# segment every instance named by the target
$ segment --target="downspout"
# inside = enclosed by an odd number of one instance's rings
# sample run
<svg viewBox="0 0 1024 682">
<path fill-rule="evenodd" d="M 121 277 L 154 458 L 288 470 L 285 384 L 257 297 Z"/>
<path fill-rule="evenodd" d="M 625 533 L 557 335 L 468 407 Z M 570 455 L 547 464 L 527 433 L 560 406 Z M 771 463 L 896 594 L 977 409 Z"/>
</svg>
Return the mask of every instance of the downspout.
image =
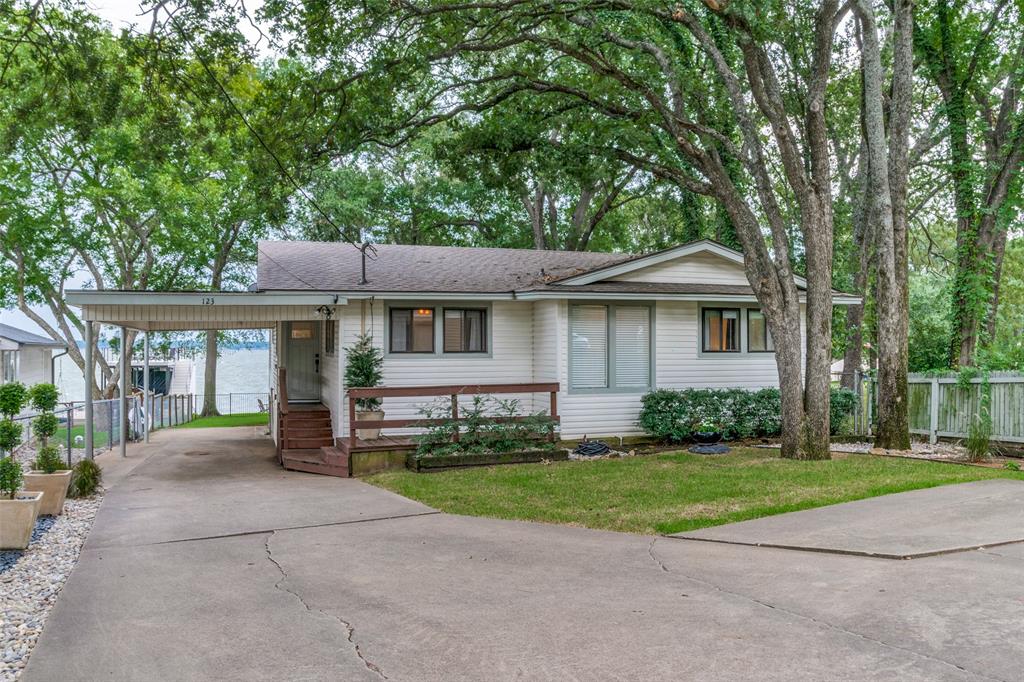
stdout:
<svg viewBox="0 0 1024 682">
<path fill-rule="evenodd" d="M 68 349 L 66 348 L 60 353 L 51 357 L 51 374 L 50 383 L 52 384 L 55 382 L 56 372 L 55 368 L 57 359 L 69 353 Z"/>
</svg>

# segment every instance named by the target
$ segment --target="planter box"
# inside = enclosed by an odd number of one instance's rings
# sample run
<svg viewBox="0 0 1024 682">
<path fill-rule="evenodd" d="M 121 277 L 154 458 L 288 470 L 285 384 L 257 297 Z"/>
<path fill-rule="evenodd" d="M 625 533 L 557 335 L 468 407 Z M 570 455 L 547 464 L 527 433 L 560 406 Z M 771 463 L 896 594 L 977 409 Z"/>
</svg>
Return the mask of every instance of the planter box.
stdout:
<svg viewBox="0 0 1024 682">
<path fill-rule="evenodd" d="M 24 476 L 24 489 L 28 491 L 39 491 L 43 493 L 39 514 L 55 516 L 62 514 L 63 506 L 69 486 L 72 474 L 72 470 L 64 470 L 48 474 L 38 471 L 32 471 Z"/>
<path fill-rule="evenodd" d="M 406 468 L 421 473 L 464 467 L 497 465 L 502 464 L 535 463 L 545 460 L 563 461 L 568 459 L 568 452 L 563 449 L 554 449 L 550 450 L 537 450 L 502 453 L 468 453 L 417 458 L 414 454 L 407 455 Z"/>
<path fill-rule="evenodd" d="M 383 421 L 385 414 L 381 409 L 377 411 L 356 411 L 356 421 Z M 364 440 L 377 440 L 380 436 L 381 428 L 370 428 L 356 429 L 356 438 Z"/>
<path fill-rule="evenodd" d="M 0 550 L 22 550 L 28 547 L 38 516 L 43 493 L 36 491 L 17 491 L 14 500 L 6 499 L 0 499 Z"/>
</svg>

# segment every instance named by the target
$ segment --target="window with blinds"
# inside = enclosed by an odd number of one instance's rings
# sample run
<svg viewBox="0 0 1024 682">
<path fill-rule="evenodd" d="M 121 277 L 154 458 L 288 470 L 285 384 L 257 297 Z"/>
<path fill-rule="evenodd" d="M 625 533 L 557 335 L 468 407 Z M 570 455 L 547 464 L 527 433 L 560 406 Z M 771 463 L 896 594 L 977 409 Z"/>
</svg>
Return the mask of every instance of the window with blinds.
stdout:
<svg viewBox="0 0 1024 682">
<path fill-rule="evenodd" d="M 574 389 L 602 389 L 643 390 L 652 386 L 651 351 L 651 308 L 647 306 L 613 305 L 571 305 L 569 318 L 570 344 L 570 387 Z"/>
<path fill-rule="evenodd" d="M 615 346 L 614 350 L 615 386 L 622 388 L 645 388 L 650 386 L 650 309 L 646 307 L 631 307 L 615 306 L 614 311 Z"/>
<path fill-rule="evenodd" d="M 570 309 L 570 370 L 571 374 L 570 383 L 572 388 L 608 388 L 608 310 L 606 306 L 588 305 L 572 305 Z"/>
<path fill-rule="evenodd" d="M 774 345 L 769 331 L 768 331 L 766 319 L 762 311 L 755 309 L 747 309 L 747 322 L 748 352 L 770 352 L 774 351 Z"/>
<path fill-rule="evenodd" d="M 464 353 L 487 352 L 486 333 L 486 309 L 463 309 L 445 308 L 443 315 L 444 324 L 443 349 L 445 353 Z"/>
</svg>

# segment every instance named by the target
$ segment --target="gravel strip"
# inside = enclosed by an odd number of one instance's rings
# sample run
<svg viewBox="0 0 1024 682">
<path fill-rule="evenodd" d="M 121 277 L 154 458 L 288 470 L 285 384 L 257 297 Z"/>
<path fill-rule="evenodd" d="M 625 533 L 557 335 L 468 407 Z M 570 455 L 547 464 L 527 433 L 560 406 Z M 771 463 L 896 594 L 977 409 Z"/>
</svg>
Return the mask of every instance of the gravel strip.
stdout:
<svg viewBox="0 0 1024 682">
<path fill-rule="evenodd" d="M 38 519 L 28 550 L 21 551 L 0 551 L 0 681 L 7 682 L 18 679 L 27 662 L 51 608 L 77 561 L 81 550 L 102 500 L 102 494 L 87 498 L 66 500 L 63 515 L 56 517 L 45 516 Z"/>
</svg>

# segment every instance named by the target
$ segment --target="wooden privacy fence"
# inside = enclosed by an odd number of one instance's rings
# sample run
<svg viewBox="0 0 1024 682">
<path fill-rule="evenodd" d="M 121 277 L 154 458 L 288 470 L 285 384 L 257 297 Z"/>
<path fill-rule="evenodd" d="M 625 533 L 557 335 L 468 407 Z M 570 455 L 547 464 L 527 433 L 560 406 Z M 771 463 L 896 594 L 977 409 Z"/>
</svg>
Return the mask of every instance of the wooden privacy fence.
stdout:
<svg viewBox="0 0 1024 682">
<path fill-rule="evenodd" d="M 972 423 L 980 414 L 983 378 L 977 377 L 965 384 L 958 375 L 933 376 L 911 373 L 908 377 L 908 408 L 911 433 L 928 435 L 933 444 L 939 437 L 965 438 Z M 992 372 L 988 377 L 992 426 L 992 440 L 1008 442 L 1024 442 L 1024 374 L 1013 372 Z"/>
</svg>

